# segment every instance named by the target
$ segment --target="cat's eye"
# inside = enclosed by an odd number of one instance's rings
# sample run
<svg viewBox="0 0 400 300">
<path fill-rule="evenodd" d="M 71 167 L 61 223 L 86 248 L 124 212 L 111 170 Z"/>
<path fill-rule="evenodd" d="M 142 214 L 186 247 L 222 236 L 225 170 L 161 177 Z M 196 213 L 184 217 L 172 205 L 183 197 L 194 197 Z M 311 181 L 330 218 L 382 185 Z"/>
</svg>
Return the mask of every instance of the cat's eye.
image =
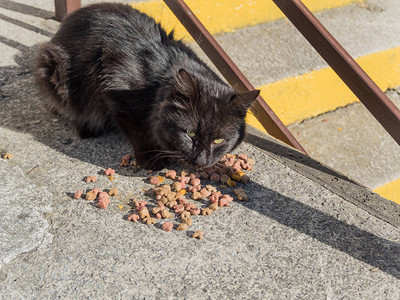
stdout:
<svg viewBox="0 0 400 300">
<path fill-rule="evenodd" d="M 194 137 L 196 134 L 195 133 L 191 131 L 187 131 L 188 136 L 190 137 Z"/>
<path fill-rule="evenodd" d="M 214 142 L 215 144 L 219 144 L 223 142 L 225 140 L 222 138 L 218 139 L 215 139 Z"/>
</svg>

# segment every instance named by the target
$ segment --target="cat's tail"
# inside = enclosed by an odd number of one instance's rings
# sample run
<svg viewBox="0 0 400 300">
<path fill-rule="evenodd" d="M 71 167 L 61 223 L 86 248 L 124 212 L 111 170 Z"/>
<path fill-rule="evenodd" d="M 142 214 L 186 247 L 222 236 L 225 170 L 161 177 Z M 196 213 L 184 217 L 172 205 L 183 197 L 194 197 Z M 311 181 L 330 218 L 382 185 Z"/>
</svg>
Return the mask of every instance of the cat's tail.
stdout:
<svg viewBox="0 0 400 300">
<path fill-rule="evenodd" d="M 67 84 L 69 60 L 69 56 L 60 46 L 50 43 L 43 43 L 38 51 L 35 67 L 35 79 L 41 91 L 45 96 L 49 108 L 52 112 L 64 114 L 67 113 L 68 107 L 69 90 Z"/>
</svg>

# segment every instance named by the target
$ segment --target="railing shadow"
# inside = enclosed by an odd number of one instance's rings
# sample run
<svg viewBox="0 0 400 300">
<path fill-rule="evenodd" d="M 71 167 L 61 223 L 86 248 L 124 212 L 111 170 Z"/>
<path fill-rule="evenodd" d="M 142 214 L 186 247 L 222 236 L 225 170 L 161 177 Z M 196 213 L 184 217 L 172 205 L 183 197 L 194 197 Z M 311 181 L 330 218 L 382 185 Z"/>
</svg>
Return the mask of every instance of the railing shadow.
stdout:
<svg viewBox="0 0 400 300">
<path fill-rule="evenodd" d="M 8 74 L 7 78 L 1 78 L 0 126 L 18 132 L 29 134 L 37 141 L 69 157 L 93 164 L 102 168 L 111 167 L 118 168 L 119 158 L 130 151 L 130 147 L 120 133 L 111 133 L 95 139 L 80 140 L 76 137 L 70 124 L 48 113 L 44 107 L 41 96 L 35 86 L 31 73 L 22 70 L 29 70 L 34 56 L 34 48 L 23 50 L 22 56 L 17 59 L 21 66 L 12 68 L 0 68 L 0 74 Z M 372 233 L 341 221 L 308 205 L 253 182 L 249 186 L 248 190 L 251 201 L 242 205 L 284 225 L 342 252 L 358 260 L 400 279 L 400 244 L 378 236 Z M 127 171 L 120 174 L 135 176 L 134 171 Z M 281 146 L 271 150 L 279 154 Z M 290 154 L 287 158 L 295 160 L 297 156 Z M 333 172 L 329 169 L 319 168 L 323 171 Z"/>
</svg>

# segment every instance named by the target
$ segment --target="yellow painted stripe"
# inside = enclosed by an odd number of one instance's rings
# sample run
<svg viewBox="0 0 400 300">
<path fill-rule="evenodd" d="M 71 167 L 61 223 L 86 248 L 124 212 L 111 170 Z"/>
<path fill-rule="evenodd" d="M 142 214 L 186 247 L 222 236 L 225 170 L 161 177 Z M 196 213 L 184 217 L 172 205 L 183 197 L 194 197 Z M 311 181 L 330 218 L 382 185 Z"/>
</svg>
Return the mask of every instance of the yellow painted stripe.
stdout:
<svg viewBox="0 0 400 300">
<path fill-rule="evenodd" d="M 395 202 L 400 205 L 400 178 L 387 184 L 374 190 L 374 192 L 387 199 Z"/>
<path fill-rule="evenodd" d="M 186 0 L 185 2 L 199 19 L 212 34 L 223 32 L 230 32 L 236 29 L 276 20 L 283 17 L 283 15 L 273 2 L 272 0 L 205 0 L 201 1 L 197 0 Z M 190 36 L 163 1 L 156 0 L 141 2 L 133 2 L 132 6 L 156 19 L 156 21 L 161 23 L 164 29 L 168 32 L 174 29 L 176 38 L 187 40 L 191 40 Z M 361 2 L 364 0 L 302 0 L 311 11 L 317 11 L 334 8 L 356 2 Z"/>
<path fill-rule="evenodd" d="M 301 121 L 352 103 L 358 100 L 331 68 L 325 68 L 302 75 L 288 78 L 259 87 L 263 98 L 282 121 L 286 125 Z M 400 47 L 398 47 L 360 57 L 356 60 L 361 66 L 383 91 L 400 86 Z M 262 126 L 252 114 L 248 112 L 247 119 L 247 123 L 263 131 Z"/>
</svg>

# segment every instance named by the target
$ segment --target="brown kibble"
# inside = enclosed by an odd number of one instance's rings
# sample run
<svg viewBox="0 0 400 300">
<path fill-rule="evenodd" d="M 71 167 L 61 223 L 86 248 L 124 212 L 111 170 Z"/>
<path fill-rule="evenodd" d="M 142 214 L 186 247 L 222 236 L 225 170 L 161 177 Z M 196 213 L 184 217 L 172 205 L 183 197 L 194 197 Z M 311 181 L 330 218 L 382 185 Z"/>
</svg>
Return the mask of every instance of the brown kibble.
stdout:
<svg viewBox="0 0 400 300">
<path fill-rule="evenodd" d="M 171 232 L 171 231 L 173 228 L 173 223 L 169 222 L 165 222 L 162 226 L 162 229 L 167 232 Z"/>
<path fill-rule="evenodd" d="M 207 207 L 208 208 L 201 209 L 201 215 L 210 215 L 213 211 L 213 210 Z"/>
<path fill-rule="evenodd" d="M 246 184 L 250 181 L 250 177 L 248 175 L 244 174 L 240 179 L 241 182 L 245 184 Z"/>
<path fill-rule="evenodd" d="M 197 200 L 203 199 L 201 198 L 203 197 L 202 194 L 199 192 L 196 191 L 192 193 L 192 199 Z"/>
<path fill-rule="evenodd" d="M 174 190 L 178 192 L 181 190 L 182 190 L 182 186 L 180 182 L 174 182 L 172 185 L 172 190 Z"/>
<path fill-rule="evenodd" d="M 164 204 L 160 201 L 157 202 L 158 208 L 159 206 L 162 210 L 163 209 L 165 208 Z"/>
<path fill-rule="evenodd" d="M 224 184 L 227 184 L 227 181 L 231 178 L 226 174 L 221 174 L 220 178 L 220 182 Z"/>
<path fill-rule="evenodd" d="M 194 238 L 201 239 L 199 240 L 203 239 L 204 235 L 202 231 L 200 230 L 196 231 L 195 231 L 192 237 Z"/>
<path fill-rule="evenodd" d="M 177 230 L 179 231 L 183 231 L 187 230 L 188 225 L 186 223 L 182 223 L 178 225 Z"/>
<path fill-rule="evenodd" d="M 139 211 L 139 215 L 141 219 L 143 219 L 147 217 L 150 217 L 148 209 L 145 207 L 144 207 Z"/>
<path fill-rule="evenodd" d="M 3 159 L 13 159 L 15 156 L 11 153 L 6 153 L 3 155 Z"/>
<path fill-rule="evenodd" d="M 165 219 L 173 218 L 173 216 L 167 209 L 163 209 L 161 212 L 161 216 Z"/>
<path fill-rule="evenodd" d="M 205 188 L 212 193 L 213 192 L 217 192 L 217 188 L 211 185 L 206 185 L 206 187 Z"/>
<path fill-rule="evenodd" d="M 143 222 L 148 225 L 155 224 L 155 219 L 149 216 L 148 216 L 144 218 L 143 217 Z"/>
<path fill-rule="evenodd" d="M 182 221 L 182 223 L 184 223 L 188 225 L 189 226 L 191 226 L 193 223 L 193 221 L 191 217 L 186 217 L 188 218 L 183 218 Z"/>
<path fill-rule="evenodd" d="M 104 209 L 106 209 L 109 204 L 110 204 L 110 200 L 107 198 L 103 198 L 99 200 L 97 204 L 97 207 Z"/>
<path fill-rule="evenodd" d="M 210 180 L 213 181 L 219 182 L 220 179 L 220 175 L 217 173 L 212 173 L 210 176 Z"/>
<path fill-rule="evenodd" d="M 154 207 L 152 210 L 152 213 L 155 215 L 159 213 L 162 209 L 161 207 L 157 206 L 158 207 Z"/>
<path fill-rule="evenodd" d="M 156 219 L 162 219 L 162 217 L 160 213 L 157 213 L 156 215 Z"/>
<path fill-rule="evenodd" d="M 236 195 L 238 199 L 238 200 L 243 201 L 248 201 L 248 197 L 247 195 L 242 188 L 237 188 L 239 189 L 234 189 L 233 191 Z"/>
<path fill-rule="evenodd" d="M 209 205 L 209 208 L 214 211 L 218 210 L 218 204 L 217 203 L 213 203 Z"/>
<path fill-rule="evenodd" d="M 180 219 L 190 218 L 191 215 L 189 211 L 183 211 L 180 216 L 182 218 Z"/>
<path fill-rule="evenodd" d="M 128 219 L 127 217 L 128 221 L 136 222 L 135 223 L 139 220 L 140 216 L 136 214 L 132 214 L 128 215 Z"/>
<path fill-rule="evenodd" d="M 87 184 L 88 183 L 91 182 L 95 182 L 97 179 L 97 177 L 95 176 L 87 176 L 85 180 Z"/>
<path fill-rule="evenodd" d="M 81 198 L 83 191 L 82 190 L 78 190 L 74 195 L 73 197 L 74 199 L 78 199 Z"/>
<path fill-rule="evenodd" d="M 96 193 L 92 190 L 86 193 L 86 200 L 92 201 L 96 199 L 97 196 Z"/>
<path fill-rule="evenodd" d="M 115 187 L 114 187 L 110 189 L 108 193 L 109 193 L 110 196 L 117 196 L 118 194 L 118 189 Z"/>
</svg>

